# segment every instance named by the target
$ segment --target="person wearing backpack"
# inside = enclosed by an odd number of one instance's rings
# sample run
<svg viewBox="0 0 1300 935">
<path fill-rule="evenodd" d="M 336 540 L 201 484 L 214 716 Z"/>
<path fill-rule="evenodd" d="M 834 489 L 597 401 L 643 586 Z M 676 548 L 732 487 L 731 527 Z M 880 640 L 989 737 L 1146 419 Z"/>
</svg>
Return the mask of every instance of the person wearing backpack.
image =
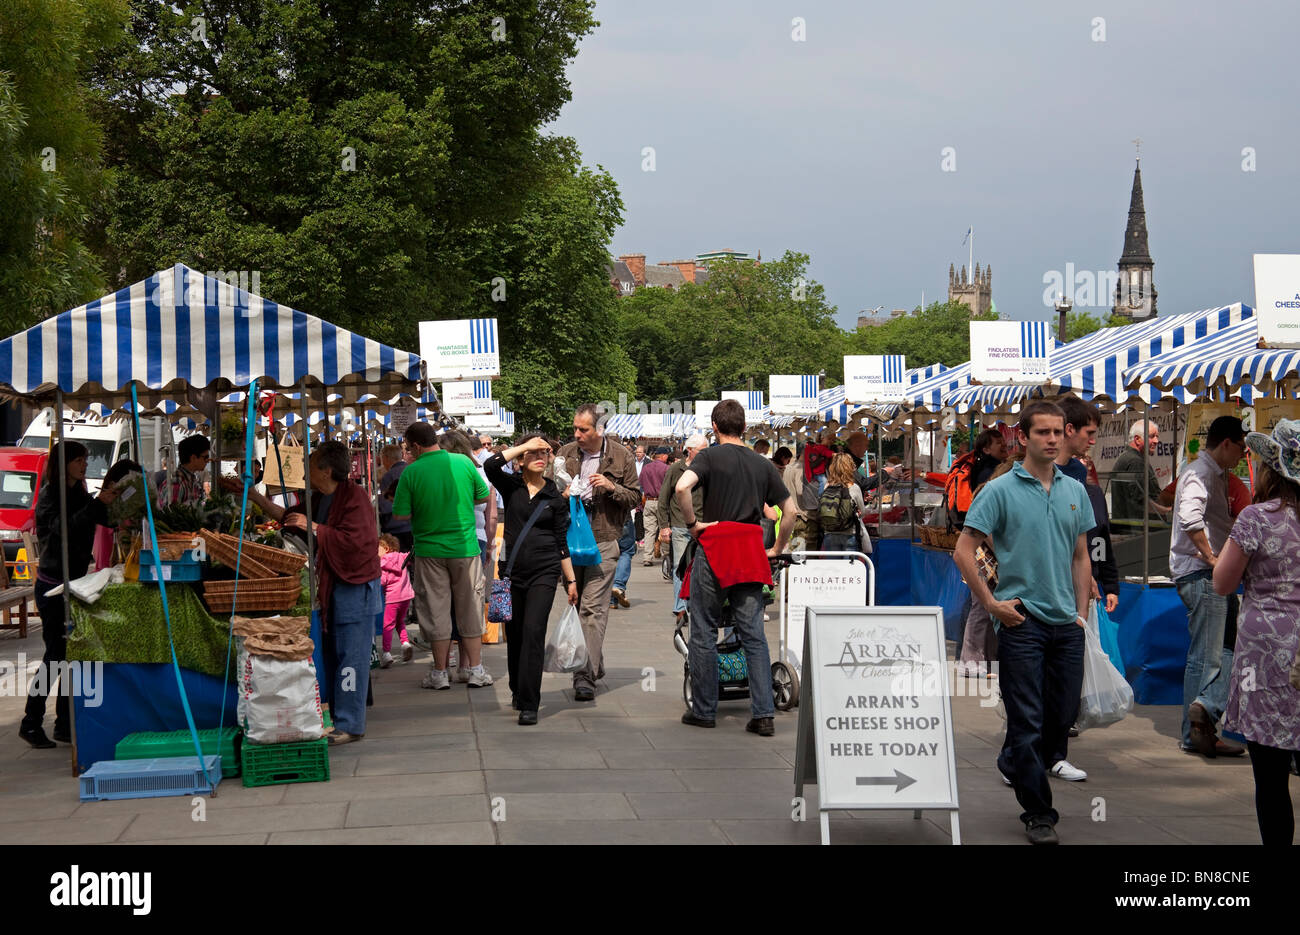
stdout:
<svg viewBox="0 0 1300 935">
<path fill-rule="evenodd" d="M 821 550 L 826 551 L 869 551 L 869 546 L 865 549 L 861 532 L 860 517 L 864 509 L 864 503 L 861 491 L 854 480 L 854 465 L 851 455 L 839 454 L 833 458 L 827 471 L 827 485 L 820 495 L 818 503 L 818 515 L 822 533 Z"/>
</svg>

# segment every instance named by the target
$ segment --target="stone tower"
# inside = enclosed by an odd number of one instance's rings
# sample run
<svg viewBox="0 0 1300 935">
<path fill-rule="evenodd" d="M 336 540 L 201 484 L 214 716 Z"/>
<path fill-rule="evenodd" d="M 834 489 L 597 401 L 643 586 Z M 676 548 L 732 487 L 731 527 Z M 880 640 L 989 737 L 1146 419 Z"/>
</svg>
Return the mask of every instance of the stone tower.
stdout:
<svg viewBox="0 0 1300 935">
<path fill-rule="evenodd" d="M 1157 292 L 1153 284 L 1153 261 L 1149 251 L 1139 157 L 1134 174 L 1123 252 L 1118 264 L 1118 281 L 1112 312 L 1135 321 L 1142 321 L 1156 316 Z"/>
<path fill-rule="evenodd" d="M 972 317 L 988 312 L 991 308 L 991 266 L 986 266 L 982 272 L 977 263 L 974 268 L 973 280 L 968 277 L 965 265 L 958 271 L 950 264 L 949 277 L 948 302 L 958 301 L 970 307 Z"/>
</svg>

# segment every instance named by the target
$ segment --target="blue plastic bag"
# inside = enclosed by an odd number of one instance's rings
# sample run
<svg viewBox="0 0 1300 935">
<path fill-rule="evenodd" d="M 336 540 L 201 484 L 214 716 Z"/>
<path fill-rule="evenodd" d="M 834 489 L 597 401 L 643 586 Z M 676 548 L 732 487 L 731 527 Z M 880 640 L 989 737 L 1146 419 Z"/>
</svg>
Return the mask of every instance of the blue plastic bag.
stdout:
<svg viewBox="0 0 1300 935">
<path fill-rule="evenodd" d="M 1120 651 L 1118 637 L 1118 624 L 1113 621 L 1106 612 L 1103 601 L 1097 601 L 1096 605 L 1100 643 L 1103 650 L 1120 673 L 1125 673 L 1122 655 Z"/>
<path fill-rule="evenodd" d="M 601 562 L 601 554 L 580 497 L 569 497 L 570 515 L 570 522 L 567 534 L 567 544 L 572 563 L 575 567 L 584 566 L 599 566 Z"/>
</svg>

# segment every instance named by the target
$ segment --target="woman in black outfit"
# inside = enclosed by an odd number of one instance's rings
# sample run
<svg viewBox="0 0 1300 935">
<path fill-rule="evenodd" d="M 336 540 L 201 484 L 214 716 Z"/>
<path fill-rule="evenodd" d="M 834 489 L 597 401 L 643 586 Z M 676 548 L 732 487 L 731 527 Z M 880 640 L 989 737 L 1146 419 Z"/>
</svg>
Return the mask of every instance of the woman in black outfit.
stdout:
<svg viewBox="0 0 1300 935">
<path fill-rule="evenodd" d="M 45 648 L 43 659 L 45 690 L 49 690 L 53 679 L 53 664 L 66 660 L 66 622 L 63 596 L 47 598 L 47 591 L 63 583 L 59 492 L 56 484 L 59 472 L 59 444 L 51 449 L 37 499 L 35 514 L 39 561 L 34 590 L 35 603 L 42 620 L 42 632 Z M 86 490 L 87 448 L 76 441 L 62 442 L 65 450 L 69 577 L 72 581 L 86 575 L 91 561 L 96 525 L 109 525 L 107 505 L 116 499 L 117 492 L 114 485 L 106 483 L 96 498 Z M 20 737 L 35 748 L 46 749 L 56 747 L 41 728 L 47 703 L 45 691 L 38 691 L 39 683 L 34 681 L 19 732 Z M 55 741 L 71 743 L 68 686 L 62 686 L 57 698 L 53 735 Z"/>
<path fill-rule="evenodd" d="M 506 623 L 509 681 L 520 726 L 537 724 L 547 623 L 559 578 L 562 573 L 571 606 L 579 601 L 575 577 L 567 546 L 569 519 L 568 505 L 552 479 L 543 476 L 554 454 L 550 442 L 539 434 L 530 434 L 514 446 L 487 459 L 483 469 L 505 503 L 504 552 L 499 563 L 498 577 L 509 580 L 512 606 L 511 621 Z M 515 474 L 504 471 L 506 462 L 517 459 Z"/>
</svg>

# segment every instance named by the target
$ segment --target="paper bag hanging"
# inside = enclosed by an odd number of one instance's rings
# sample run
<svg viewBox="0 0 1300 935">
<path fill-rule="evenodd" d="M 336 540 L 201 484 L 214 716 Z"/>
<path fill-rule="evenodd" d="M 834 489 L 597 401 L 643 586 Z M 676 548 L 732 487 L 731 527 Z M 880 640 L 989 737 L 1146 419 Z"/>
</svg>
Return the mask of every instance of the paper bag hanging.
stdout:
<svg viewBox="0 0 1300 935">
<path fill-rule="evenodd" d="M 281 487 L 294 490 L 301 490 L 305 488 L 304 449 L 286 432 L 278 448 L 279 455 L 277 460 L 275 447 L 268 449 L 264 461 L 263 483 L 272 491 Z M 283 483 L 281 479 L 281 466 L 283 470 Z"/>
</svg>

